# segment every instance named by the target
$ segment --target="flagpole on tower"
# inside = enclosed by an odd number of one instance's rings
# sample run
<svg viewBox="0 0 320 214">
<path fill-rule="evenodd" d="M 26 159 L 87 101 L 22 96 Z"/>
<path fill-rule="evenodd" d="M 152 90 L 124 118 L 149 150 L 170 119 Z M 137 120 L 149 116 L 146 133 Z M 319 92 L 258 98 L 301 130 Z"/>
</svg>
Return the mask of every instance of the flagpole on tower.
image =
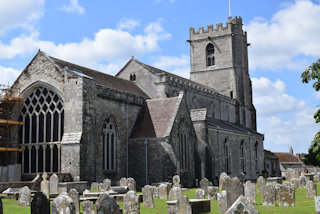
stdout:
<svg viewBox="0 0 320 214">
<path fill-rule="evenodd" d="M 229 17 L 231 17 L 231 0 L 229 0 Z"/>
</svg>

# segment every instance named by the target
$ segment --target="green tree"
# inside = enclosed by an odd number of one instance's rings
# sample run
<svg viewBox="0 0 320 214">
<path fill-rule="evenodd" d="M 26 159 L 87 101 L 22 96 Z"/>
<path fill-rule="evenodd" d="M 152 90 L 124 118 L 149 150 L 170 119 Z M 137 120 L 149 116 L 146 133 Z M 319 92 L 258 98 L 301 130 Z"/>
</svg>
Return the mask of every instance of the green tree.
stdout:
<svg viewBox="0 0 320 214">
<path fill-rule="evenodd" d="M 301 74 L 302 82 L 305 83 L 309 83 L 310 81 L 314 81 L 313 85 L 312 85 L 315 90 L 318 91 L 320 90 L 320 59 L 318 59 L 317 62 L 314 63 L 310 66 Z M 308 155 L 311 157 L 316 155 L 316 157 L 320 162 L 320 131 L 316 133 L 316 134 L 313 141 L 312 142 L 309 150 L 309 154 L 308 154 L 306 158 L 308 159 Z M 315 120 L 316 123 L 320 123 L 320 109 L 319 109 L 315 112 L 314 116 Z"/>
</svg>

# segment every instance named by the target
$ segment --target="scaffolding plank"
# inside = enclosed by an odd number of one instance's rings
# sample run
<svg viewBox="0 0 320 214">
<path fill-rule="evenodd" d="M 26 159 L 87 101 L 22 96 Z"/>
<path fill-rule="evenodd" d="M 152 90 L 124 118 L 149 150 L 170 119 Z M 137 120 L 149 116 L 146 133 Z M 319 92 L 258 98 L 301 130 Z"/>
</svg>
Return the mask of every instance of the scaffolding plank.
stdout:
<svg viewBox="0 0 320 214">
<path fill-rule="evenodd" d="M 0 153 L 1 151 L 16 152 L 22 152 L 25 150 L 22 148 L 14 148 L 4 147 L 0 147 Z"/>
<path fill-rule="evenodd" d="M 11 125 L 23 125 L 24 123 L 19 121 L 15 121 L 9 120 L 0 119 L 0 125 L 8 125 L 6 124 Z"/>
</svg>

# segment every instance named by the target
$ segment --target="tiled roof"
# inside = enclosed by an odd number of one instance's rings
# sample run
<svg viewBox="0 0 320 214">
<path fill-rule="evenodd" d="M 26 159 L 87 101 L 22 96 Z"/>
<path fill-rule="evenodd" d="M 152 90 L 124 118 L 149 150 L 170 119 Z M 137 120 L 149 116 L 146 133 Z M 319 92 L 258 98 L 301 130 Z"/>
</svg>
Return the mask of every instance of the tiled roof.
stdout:
<svg viewBox="0 0 320 214">
<path fill-rule="evenodd" d="M 286 153 L 274 152 L 274 153 L 278 158 L 280 163 L 287 162 L 300 162 L 298 158 L 292 154 L 290 153 Z"/>
<path fill-rule="evenodd" d="M 152 99 L 146 100 L 146 103 L 142 109 L 137 119 L 130 138 L 136 138 L 159 137 L 165 137 L 169 134 L 167 131 L 171 129 L 172 124 L 172 120 L 174 120 L 177 110 L 177 105 L 179 105 L 181 101 L 181 97 L 173 97 L 169 98 Z"/>
<path fill-rule="evenodd" d="M 72 70 L 75 70 L 82 73 L 83 74 L 92 78 L 97 81 L 97 84 L 109 87 L 110 88 L 122 91 L 141 96 L 148 97 L 148 95 L 133 82 L 123 79 L 109 75 L 108 74 L 97 71 L 68 62 L 49 56 L 50 59 L 56 64 L 60 67 L 63 68 L 67 67 Z"/>
</svg>

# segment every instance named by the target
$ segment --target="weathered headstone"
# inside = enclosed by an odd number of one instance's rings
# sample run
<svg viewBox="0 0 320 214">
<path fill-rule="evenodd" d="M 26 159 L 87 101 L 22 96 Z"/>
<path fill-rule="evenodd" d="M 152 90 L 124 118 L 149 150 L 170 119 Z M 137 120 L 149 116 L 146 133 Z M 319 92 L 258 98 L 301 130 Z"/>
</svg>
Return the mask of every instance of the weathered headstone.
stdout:
<svg viewBox="0 0 320 214">
<path fill-rule="evenodd" d="M 297 178 L 293 178 L 289 181 L 294 185 L 295 188 L 300 188 L 300 180 Z"/>
<path fill-rule="evenodd" d="M 99 183 L 97 182 L 92 182 L 91 185 L 91 190 L 94 191 L 99 191 Z"/>
<path fill-rule="evenodd" d="M 111 185 L 111 180 L 109 179 L 104 179 L 103 181 L 104 189 L 108 191 L 110 189 Z"/>
<path fill-rule="evenodd" d="M 87 201 L 85 201 L 81 203 L 82 205 L 83 214 L 95 214 L 95 211 L 93 202 L 91 201 L 85 200 Z"/>
<path fill-rule="evenodd" d="M 96 203 L 96 208 L 97 214 L 110 214 L 108 213 L 117 214 L 121 214 L 122 212 L 120 208 L 116 202 L 109 194 L 103 193 L 102 195 L 101 193 Z"/>
<path fill-rule="evenodd" d="M 228 208 L 237 200 L 240 195 L 244 195 L 244 189 L 243 185 L 237 177 L 235 177 L 231 179 L 230 178 L 226 178 L 223 185 L 223 190 L 226 190 L 227 192 L 227 196 Z"/>
<path fill-rule="evenodd" d="M 314 198 L 315 204 L 316 214 L 320 214 L 320 196 L 315 196 Z"/>
<path fill-rule="evenodd" d="M 129 187 L 127 188 L 130 190 L 136 191 L 136 181 L 132 178 L 128 178 L 127 181 L 127 185 L 125 185 Z"/>
<path fill-rule="evenodd" d="M 301 175 L 299 179 L 299 188 L 306 188 L 306 183 L 307 181 L 305 176 L 303 175 Z"/>
<path fill-rule="evenodd" d="M 182 194 L 182 189 L 178 187 L 175 187 L 171 188 L 171 189 L 169 193 L 169 199 L 170 201 L 177 200 L 178 200 L 178 199 L 183 193 Z"/>
<path fill-rule="evenodd" d="M 181 188 L 180 180 L 180 176 L 179 175 L 175 175 L 175 177 L 174 175 L 172 181 L 173 179 L 173 187 L 180 187 Z"/>
<path fill-rule="evenodd" d="M 76 212 L 76 214 L 80 214 L 80 207 L 79 192 L 78 193 L 76 189 L 75 189 L 71 189 L 68 194 L 68 195 L 73 201 L 75 206 Z"/>
<path fill-rule="evenodd" d="M 43 192 L 39 191 L 40 192 L 36 192 L 31 203 L 31 213 L 34 214 L 50 214 L 50 202 L 47 198 Z M 1 211 L 0 213 L 1 214 Z"/>
<path fill-rule="evenodd" d="M 224 172 L 220 174 L 219 181 L 219 188 L 222 189 L 223 189 L 224 182 L 226 178 L 229 178 L 229 176 Z"/>
<path fill-rule="evenodd" d="M 46 172 L 44 172 L 42 176 L 42 180 L 43 179 L 40 184 L 40 188 L 43 193 L 44 193 L 49 200 L 50 197 L 50 188 L 48 179 L 47 181 L 47 176 L 48 176 Z"/>
<path fill-rule="evenodd" d="M 205 191 L 202 189 L 197 189 L 195 192 L 195 198 L 198 199 L 205 199 Z"/>
<path fill-rule="evenodd" d="M 265 186 L 266 182 L 264 177 L 263 176 L 259 176 L 257 180 L 257 192 L 258 194 L 262 194 L 263 192 L 263 187 Z"/>
<path fill-rule="evenodd" d="M 162 199 L 168 199 L 168 185 L 166 184 L 160 184 L 159 187 L 159 198 Z"/>
<path fill-rule="evenodd" d="M 207 178 L 203 178 L 200 182 L 200 188 L 205 191 L 205 195 L 209 194 L 208 193 L 208 186 L 210 186 L 210 182 L 209 181 Z"/>
<path fill-rule="evenodd" d="M 20 206 L 28 206 L 30 205 L 31 197 L 31 192 L 29 188 L 30 187 L 24 186 L 26 187 L 21 188 L 19 195 L 18 204 Z"/>
<path fill-rule="evenodd" d="M 176 205 L 177 213 L 178 214 L 192 214 L 192 209 L 191 204 L 188 198 L 186 197 L 188 196 L 180 195 L 180 197 L 179 197 Z"/>
<path fill-rule="evenodd" d="M 309 180 L 306 185 L 306 197 L 309 198 L 314 198 L 312 197 L 317 196 L 317 192 L 316 185 L 313 181 Z"/>
<path fill-rule="evenodd" d="M 145 185 L 147 186 L 144 186 L 142 190 L 143 194 L 143 207 L 146 208 L 154 208 L 153 191 L 153 187 L 149 185 Z"/>
<path fill-rule="evenodd" d="M 57 194 L 59 193 L 58 189 L 59 191 L 59 179 L 57 175 L 55 174 L 54 174 L 50 176 L 49 182 L 50 188 L 49 186 L 50 192 L 50 194 Z"/>
<path fill-rule="evenodd" d="M 225 214 L 259 214 L 259 213 L 251 203 L 247 203 L 246 200 L 247 199 L 243 196 L 239 196 L 239 197 L 234 203 L 226 212 Z"/>
<path fill-rule="evenodd" d="M 140 213 L 139 196 L 135 194 L 137 193 L 136 192 L 131 190 L 125 194 L 123 201 L 124 203 L 124 214 L 138 214 Z"/>
<path fill-rule="evenodd" d="M 295 189 L 294 185 L 290 182 L 286 181 L 284 184 L 280 185 L 279 190 L 277 194 L 278 194 L 279 204 L 280 207 L 284 207 L 295 206 Z"/>
<path fill-rule="evenodd" d="M 151 186 L 153 187 L 153 197 L 155 198 L 159 198 L 159 187 L 155 186 Z"/>
<path fill-rule="evenodd" d="M 249 180 L 245 182 L 244 187 L 245 196 L 247 200 L 250 204 L 255 205 L 256 203 L 256 185 L 250 181 Z"/>
<path fill-rule="evenodd" d="M 299 178 L 300 174 L 298 171 L 291 168 L 288 168 L 286 171 L 286 179 L 287 181 L 291 181 L 291 179 L 295 178 Z"/>
<path fill-rule="evenodd" d="M 224 190 L 222 190 L 221 193 L 217 193 L 218 207 L 219 213 L 225 213 L 227 211 L 228 207 L 227 196 L 227 192 Z"/>
<path fill-rule="evenodd" d="M 127 179 L 124 177 L 123 176 L 120 180 L 119 184 L 121 185 L 119 186 L 127 186 Z"/>
<path fill-rule="evenodd" d="M 243 185 L 244 183 L 245 174 L 243 172 L 239 172 L 237 175 L 238 178 Z"/>
<path fill-rule="evenodd" d="M 103 183 L 99 183 L 99 186 L 98 187 L 99 191 L 105 191 L 104 186 L 104 184 Z"/>
<path fill-rule="evenodd" d="M 263 188 L 263 206 L 275 206 L 276 204 L 276 197 L 275 186 L 270 183 L 266 184 Z"/>
<path fill-rule="evenodd" d="M 211 186 L 209 186 L 208 189 L 208 199 L 213 200 L 217 200 L 217 194 L 219 191 L 219 187 Z"/>
<path fill-rule="evenodd" d="M 69 197 L 67 193 L 63 192 L 65 193 L 62 193 L 53 200 L 52 207 L 52 214 L 74 214 L 76 213 L 75 206 L 73 200 Z"/>
<path fill-rule="evenodd" d="M 0 198 L 0 214 L 3 214 L 3 208 L 1 196 Z M 49 214 L 50 214 L 50 213 L 49 212 Z"/>
<path fill-rule="evenodd" d="M 276 200 L 279 200 L 279 196 L 280 194 L 279 193 L 281 184 L 277 183 L 275 184 L 274 185 L 276 193 Z"/>
</svg>

